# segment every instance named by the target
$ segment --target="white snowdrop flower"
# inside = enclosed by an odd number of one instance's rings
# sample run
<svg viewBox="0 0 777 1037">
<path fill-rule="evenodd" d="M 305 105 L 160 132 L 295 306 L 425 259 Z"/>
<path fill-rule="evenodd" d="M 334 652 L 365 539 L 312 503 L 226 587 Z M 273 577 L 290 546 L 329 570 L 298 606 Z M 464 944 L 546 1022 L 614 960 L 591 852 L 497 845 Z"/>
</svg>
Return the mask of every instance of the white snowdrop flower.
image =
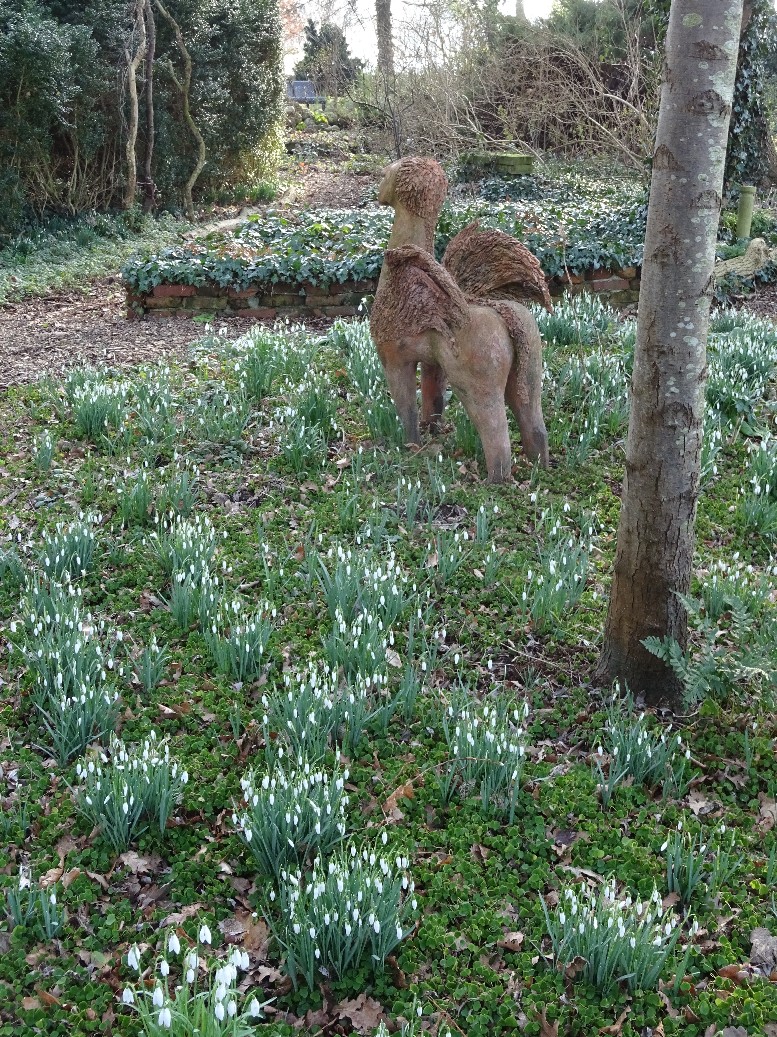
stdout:
<svg viewBox="0 0 777 1037">
<path fill-rule="evenodd" d="M 123 990 L 122 997 L 122 1002 L 125 1004 L 134 1004 L 135 1000 L 134 994 L 131 988 L 128 987 Z"/>
<path fill-rule="evenodd" d="M 138 971 L 140 970 L 140 952 L 137 945 L 133 945 L 128 952 L 127 961 L 128 966 Z"/>
<path fill-rule="evenodd" d="M 216 1018 L 219 1022 L 223 1021 L 225 1015 L 225 1011 L 223 1003 L 217 1002 L 214 1008 L 214 1014 Z"/>
<path fill-rule="evenodd" d="M 154 991 L 152 999 L 152 1002 L 155 1007 L 161 1007 L 164 1003 L 164 994 L 161 986 L 157 986 Z"/>
<path fill-rule="evenodd" d="M 167 977 L 170 971 L 169 964 L 166 959 L 162 959 L 159 964 L 159 969 L 160 973 L 163 977 Z"/>
<path fill-rule="evenodd" d="M 190 951 L 187 957 L 187 963 L 189 968 L 196 969 L 198 966 L 199 961 L 197 951 Z"/>
<path fill-rule="evenodd" d="M 211 932 L 207 924 L 203 924 L 200 928 L 198 935 L 198 939 L 200 943 L 211 945 L 212 940 Z"/>
<path fill-rule="evenodd" d="M 172 1020 L 171 1011 L 169 1007 L 163 1007 L 158 1014 L 158 1026 L 165 1028 L 171 1028 Z"/>
<path fill-rule="evenodd" d="M 248 1013 L 251 1017 L 256 1018 L 260 1017 L 262 1013 L 261 1007 L 257 999 L 254 997 L 251 1001 L 248 1007 Z"/>
<path fill-rule="evenodd" d="M 227 1004 L 227 1013 L 230 1018 L 235 1016 L 237 1010 L 237 1006 L 235 1000 L 230 1000 Z"/>
</svg>

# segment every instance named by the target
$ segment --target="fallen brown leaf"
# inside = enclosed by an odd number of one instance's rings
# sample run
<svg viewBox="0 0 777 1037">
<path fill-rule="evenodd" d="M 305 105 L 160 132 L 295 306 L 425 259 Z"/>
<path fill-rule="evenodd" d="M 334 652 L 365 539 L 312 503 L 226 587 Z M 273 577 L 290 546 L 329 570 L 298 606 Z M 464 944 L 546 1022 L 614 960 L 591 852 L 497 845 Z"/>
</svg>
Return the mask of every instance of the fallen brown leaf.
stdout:
<svg viewBox="0 0 777 1037">
<path fill-rule="evenodd" d="M 66 872 L 62 877 L 62 886 L 66 889 L 81 875 L 81 868 L 75 867 Z"/>
<path fill-rule="evenodd" d="M 197 915 L 202 910 L 204 905 L 200 902 L 183 907 L 180 911 L 171 913 L 162 921 L 162 926 L 176 926 L 181 924 L 185 921 Z"/>
<path fill-rule="evenodd" d="M 49 1007 L 62 1005 L 61 1001 L 58 997 L 39 987 L 35 987 L 36 993 L 40 999 L 41 1003 L 45 1006 Z"/>
<path fill-rule="evenodd" d="M 403 989 L 407 988 L 408 984 L 407 978 L 405 974 L 399 966 L 394 955 L 389 955 L 386 959 L 386 964 L 390 970 L 393 983 L 399 989 Z"/>
<path fill-rule="evenodd" d="M 501 939 L 497 941 L 497 946 L 506 950 L 513 952 L 518 952 L 523 944 L 524 936 L 522 932 L 515 931 L 506 933 Z"/>
<path fill-rule="evenodd" d="M 251 912 L 245 911 L 238 911 L 233 917 L 225 919 L 219 923 L 219 928 L 227 943 L 240 944 L 247 949 L 257 952 L 259 959 L 265 959 L 269 940 L 269 930 L 264 920 L 260 918 L 254 918 Z"/>
<path fill-rule="evenodd" d="M 78 844 L 74 838 L 68 834 L 64 834 L 55 844 L 54 849 L 61 864 L 68 853 L 78 848 Z"/>
<path fill-rule="evenodd" d="M 777 967 L 777 939 L 766 929 L 761 927 L 753 930 L 750 935 L 751 945 L 750 962 L 766 975 L 770 975 Z"/>
<path fill-rule="evenodd" d="M 759 793 L 759 799 L 760 805 L 758 827 L 763 831 L 770 831 L 777 823 L 777 801 L 769 797 L 764 793 Z"/>
<path fill-rule="evenodd" d="M 688 797 L 687 804 L 696 817 L 703 816 L 711 812 L 715 807 L 715 802 L 703 796 L 693 792 Z"/>
<path fill-rule="evenodd" d="M 747 971 L 740 965 L 729 965 L 718 969 L 718 975 L 723 978 L 727 978 L 740 985 L 747 984 L 749 977 Z"/>
<path fill-rule="evenodd" d="M 38 884 L 41 888 L 45 888 L 57 882 L 62 876 L 64 872 L 64 868 L 60 866 L 48 870 L 39 880 Z"/>
<path fill-rule="evenodd" d="M 395 820 L 401 820 L 404 816 L 398 806 L 398 800 L 401 798 L 411 800 L 415 798 L 412 779 L 397 788 L 386 799 L 382 807 L 383 812 L 386 816 Z"/>
<path fill-rule="evenodd" d="M 164 718 L 178 717 L 187 715 L 191 709 L 191 704 L 186 702 L 170 706 L 160 703 L 158 707 L 160 716 Z"/>
<path fill-rule="evenodd" d="M 564 974 L 567 979 L 574 980 L 584 969 L 587 963 L 585 958 L 579 955 L 566 965 L 565 965 L 563 970 Z"/>
<path fill-rule="evenodd" d="M 475 844 L 470 848 L 470 853 L 473 859 L 478 861 L 485 862 L 490 855 L 489 849 L 481 844 Z"/>
<path fill-rule="evenodd" d="M 575 877 L 580 878 L 585 877 L 596 883 L 602 883 L 604 880 L 602 876 L 586 868 L 579 868 L 563 864 L 559 864 L 558 867 L 562 870 L 567 871 Z"/>
<path fill-rule="evenodd" d="M 667 995 L 663 989 L 659 989 L 659 997 L 662 1001 L 667 1011 L 668 1016 L 673 1019 L 678 1018 L 680 1014 L 677 1009 L 673 1006 Z"/>
<path fill-rule="evenodd" d="M 624 1023 L 630 1012 L 630 1006 L 627 1006 L 613 1024 L 601 1028 L 599 1032 L 601 1034 L 611 1035 L 611 1037 L 617 1037 L 621 1032 Z"/>
<path fill-rule="evenodd" d="M 155 854 L 148 856 L 141 856 L 131 849 L 120 855 L 119 860 L 126 867 L 134 874 L 155 874 L 160 870 L 162 863 L 161 858 Z"/>
<path fill-rule="evenodd" d="M 379 1003 L 365 994 L 361 994 L 356 999 L 344 1002 L 334 1008 L 337 1019 L 348 1019 L 358 1034 L 371 1035 L 385 1017 L 384 1009 Z"/>
<path fill-rule="evenodd" d="M 558 1021 L 548 1021 L 546 1015 L 547 1009 L 543 1007 L 542 1011 L 534 1016 L 535 1020 L 539 1023 L 540 1027 L 539 1037 L 558 1037 L 559 1031 L 559 1026 Z"/>
</svg>

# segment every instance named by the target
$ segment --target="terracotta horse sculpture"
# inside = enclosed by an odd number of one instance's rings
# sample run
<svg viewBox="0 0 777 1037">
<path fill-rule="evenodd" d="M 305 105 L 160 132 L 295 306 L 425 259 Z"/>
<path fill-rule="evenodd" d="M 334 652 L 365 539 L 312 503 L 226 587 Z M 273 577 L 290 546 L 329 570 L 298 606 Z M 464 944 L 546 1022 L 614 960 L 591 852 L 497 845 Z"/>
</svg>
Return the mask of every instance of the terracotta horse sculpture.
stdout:
<svg viewBox="0 0 777 1037">
<path fill-rule="evenodd" d="M 495 229 L 481 230 L 478 221 L 472 222 L 450 241 L 442 263 L 466 305 L 485 304 L 506 324 L 520 354 L 532 355 L 542 345 L 536 323 L 524 307 L 500 311 L 507 301 L 538 301 L 550 311 L 551 303 L 547 283 L 538 260 L 518 239 Z M 395 217 L 389 241 L 389 252 L 411 245 L 433 257 L 436 225 L 449 185 L 440 164 L 431 158 L 404 158 L 386 167 L 377 197 L 380 203 L 394 207 Z M 391 366 L 399 361 L 397 353 L 385 344 L 380 356 L 409 441 L 418 443 L 418 419 L 415 401 L 415 371 L 419 359 L 421 363 L 422 422 L 434 429 L 443 411 L 446 382 L 445 359 L 450 363 L 450 353 L 437 348 L 422 349 L 411 368 L 405 352 L 401 373 Z M 387 259 L 382 269 L 376 299 L 378 306 L 378 328 L 385 332 L 391 325 L 381 314 L 398 312 L 399 306 L 385 295 L 389 284 L 406 289 L 410 278 L 419 276 L 420 262 L 416 252 L 414 263 L 408 260 L 401 276 Z M 525 452 L 547 464 L 547 439 L 537 393 L 536 410 L 540 421 L 531 437 L 521 424 Z M 518 402 L 510 388 L 505 384 L 507 402 L 518 416 Z M 436 326 L 440 316 L 429 315 Z M 489 464 L 489 478 L 497 477 Z M 383 334 L 384 345 L 390 336 Z"/>
<path fill-rule="evenodd" d="M 479 434 L 485 453 L 489 481 L 499 483 L 509 475 L 511 466 L 510 442 L 505 403 L 514 413 L 519 425 L 525 454 L 545 466 L 548 462 L 548 443 L 541 407 L 542 344 L 535 319 L 523 305 L 509 301 L 470 302 L 445 268 L 417 244 L 388 250 L 371 316 L 370 327 L 408 442 L 420 442 L 416 393 L 416 370 L 418 363 L 439 369 L 451 382 Z"/>
</svg>

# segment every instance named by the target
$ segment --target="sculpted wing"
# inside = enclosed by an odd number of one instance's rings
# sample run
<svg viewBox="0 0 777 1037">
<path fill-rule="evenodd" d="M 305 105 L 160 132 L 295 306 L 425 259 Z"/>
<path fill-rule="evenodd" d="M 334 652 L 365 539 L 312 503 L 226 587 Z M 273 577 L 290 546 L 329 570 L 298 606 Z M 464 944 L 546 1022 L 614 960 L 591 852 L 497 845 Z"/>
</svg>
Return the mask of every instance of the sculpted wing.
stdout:
<svg viewBox="0 0 777 1037">
<path fill-rule="evenodd" d="M 443 264 L 465 294 L 476 299 L 504 299 L 522 302 L 539 302 L 550 312 L 552 307 L 546 279 L 538 260 L 525 245 L 512 236 L 496 229 L 481 229 L 477 220 L 469 224 L 451 240 L 443 258 Z"/>
<path fill-rule="evenodd" d="M 388 250 L 385 257 L 387 273 L 375 298 L 370 321 L 371 333 L 377 342 L 420 336 L 435 330 L 453 341 L 457 331 L 470 321 L 466 298 L 449 273 L 428 254 L 414 244 Z"/>
</svg>

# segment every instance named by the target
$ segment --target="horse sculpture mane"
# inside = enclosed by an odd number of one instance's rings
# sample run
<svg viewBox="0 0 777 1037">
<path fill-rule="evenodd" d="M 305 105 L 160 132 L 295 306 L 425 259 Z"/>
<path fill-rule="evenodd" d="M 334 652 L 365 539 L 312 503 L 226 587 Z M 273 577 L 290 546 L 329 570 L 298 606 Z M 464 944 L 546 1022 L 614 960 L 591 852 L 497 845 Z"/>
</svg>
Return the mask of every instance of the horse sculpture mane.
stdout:
<svg viewBox="0 0 777 1037">
<path fill-rule="evenodd" d="M 400 160 L 394 167 L 393 184 L 393 200 L 400 203 L 412 214 L 419 217 L 436 221 L 446 197 L 448 188 L 448 180 L 438 162 L 430 158 L 412 157 Z"/>
</svg>

